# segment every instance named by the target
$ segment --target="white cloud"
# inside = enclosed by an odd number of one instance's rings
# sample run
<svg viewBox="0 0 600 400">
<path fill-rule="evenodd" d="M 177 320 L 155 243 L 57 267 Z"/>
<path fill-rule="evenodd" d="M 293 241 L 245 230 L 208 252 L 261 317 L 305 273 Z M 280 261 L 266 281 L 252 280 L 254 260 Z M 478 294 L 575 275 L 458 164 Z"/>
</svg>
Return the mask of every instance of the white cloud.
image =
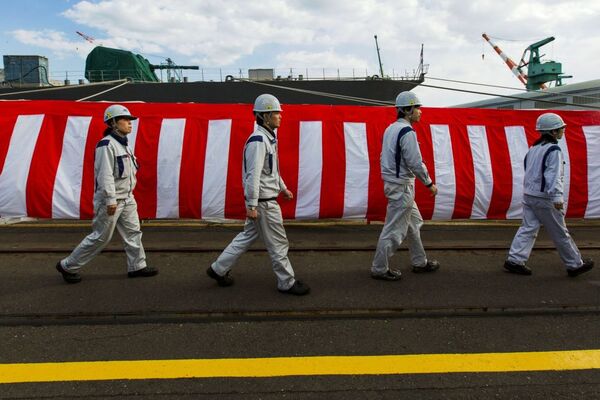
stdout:
<svg viewBox="0 0 600 400">
<path fill-rule="evenodd" d="M 365 69 L 368 63 L 363 59 L 350 54 L 339 54 L 332 50 L 317 52 L 302 50 L 304 51 L 292 51 L 279 54 L 276 58 L 277 62 L 279 68 L 293 67 L 302 68 L 309 68 L 319 66 L 326 68 L 335 68 L 340 67 Z"/>
<path fill-rule="evenodd" d="M 200 2 L 172 1 L 159 7 L 155 1 L 143 0 L 139 1 L 109 0 L 97 3 L 83 2 L 78 3 L 64 13 L 66 17 L 78 23 L 102 30 L 111 37 L 120 39 L 119 43 L 133 50 L 142 51 L 149 44 L 156 46 L 156 50 L 205 60 L 209 65 L 216 66 L 232 64 L 243 56 L 252 54 L 257 47 L 265 43 L 299 43 L 311 40 L 313 35 L 308 26 L 289 26 L 276 22 L 279 17 L 291 20 L 302 19 L 304 13 L 287 7 L 281 1 L 247 2 L 224 2 L 212 0 Z"/>
<path fill-rule="evenodd" d="M 12 36 L 17 40 L 22 43 L 51 50 L 56 55 L 60 57 L 74 53 L 79 55 L 85 57 L 94 46 L 91 44 L 86 42 L 82 43 L 79 41 L 71 41 L 66 38 L 64 33 L 51 30 L 43 30 L 39 31 L 31 30 L 20 30 L 11 31 Z"/>
</svg>

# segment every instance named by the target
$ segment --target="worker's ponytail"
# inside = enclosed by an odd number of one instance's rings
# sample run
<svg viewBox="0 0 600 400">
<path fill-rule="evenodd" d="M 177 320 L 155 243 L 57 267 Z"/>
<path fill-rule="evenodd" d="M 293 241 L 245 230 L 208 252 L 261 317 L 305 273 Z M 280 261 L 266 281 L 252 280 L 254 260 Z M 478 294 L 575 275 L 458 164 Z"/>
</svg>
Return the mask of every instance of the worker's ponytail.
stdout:
<svg viewBox="0 0 600 400">
<path fill-rule="evenodd" d="M 544 131 L 538 139 L 534 142 L 533 146 L 535 146 L 539 144 L 551 143 L 556 144 L 559 142 L 553 134 L 554 131 Z"/>
</svg>

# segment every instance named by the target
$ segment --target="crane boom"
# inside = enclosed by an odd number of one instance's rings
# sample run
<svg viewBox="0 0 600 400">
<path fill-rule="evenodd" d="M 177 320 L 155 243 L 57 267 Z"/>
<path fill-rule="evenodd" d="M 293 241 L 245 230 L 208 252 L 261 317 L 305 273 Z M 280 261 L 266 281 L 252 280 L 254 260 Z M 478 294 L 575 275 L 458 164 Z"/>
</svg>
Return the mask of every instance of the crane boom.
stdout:
<svg viewBox="0 0 600 400">
<path fill-rule="evenodd" d="M 95 39 L 94 38 L 83 33 L 79 31 L 76 31 L 77 34 L 90 43 L 94 43 Z"/>
<path fill-rule="evenodd" d="M 527 76 L 522 73 L 519 69 L 516 63 L 501 50 L 498 45 L 493 42 L 486 33 L 483 33 L 482 36 L 490 45 L 496 52 L 504 61 L 508 67 L 512 72 L 523 84 L 523 85 L 527 86 Z"/>
</svg>

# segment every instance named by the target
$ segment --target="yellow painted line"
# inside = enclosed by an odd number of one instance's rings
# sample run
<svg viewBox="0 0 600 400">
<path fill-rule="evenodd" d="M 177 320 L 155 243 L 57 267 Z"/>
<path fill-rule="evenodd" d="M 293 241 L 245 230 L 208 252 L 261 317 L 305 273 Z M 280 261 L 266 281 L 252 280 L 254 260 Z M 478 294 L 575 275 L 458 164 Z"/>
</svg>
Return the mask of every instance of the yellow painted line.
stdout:
<svg viewBox="0 0 600 400">
<path fill-rule="evenodd" d="M 496 353 L 454 354 L 385 355 L 381 356 L 325 356 L 278 358 L 206 359 L 73 362 L 5 364 L 0 364 L 0 383 L 111 380 L 175 379 L 184 378 L 257 378 L 293 376 L 346 375 L 379 375 L 504 372 L 582 370 L 587 369 L 600 369 L 600 350 L 579 350 L 571 351 Z"/>
</svg>

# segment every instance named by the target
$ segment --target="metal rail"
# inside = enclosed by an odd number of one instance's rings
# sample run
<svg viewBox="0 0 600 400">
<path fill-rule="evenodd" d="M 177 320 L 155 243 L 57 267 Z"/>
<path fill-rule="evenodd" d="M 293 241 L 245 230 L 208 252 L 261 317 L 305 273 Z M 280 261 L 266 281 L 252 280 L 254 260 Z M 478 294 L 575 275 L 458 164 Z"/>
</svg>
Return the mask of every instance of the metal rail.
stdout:
<svg viewBox="0 0 600 400">
<path fill-rule="evenodd" d="M 8 314 L 0 315 L 0 326 L 53 326 L 76 325 L 165 324 L 231 322 L 264 321 L 299 321 L 363 319 L 390 319 L 487 317 L 555 316 L 577 314 L 582 315 L 599 315 L 600 305 L 554 305 L 546 307 L 502 307 L 470 306 L 439 308 L 395 308 L 367 309 L 358 308 L 354 309 L 289 310 L 281 311 L 274 310 L 256 311 L 222 311 L 210 312 L 190 310 L 172 311 L 137 311 L 117 313 L 56 313 Z"/>
<path fill-rule="evenodd" d="M 430 251 L 493 251 L 508 250 L 510 247 L 510 242 L 503 241 L 496 244 L 484 244 L 480 245 L 464 244 L 424 245 L 425 250 Z M 374 252 L 376 249 L 376 243 L 361 247 L 328 246 L 318 247 L 308 247 L 298 246 L 289 248 L 289 252 L 295 253 L 312 252 Z M 149 246 L 144 245 L 145 252 L 158 253 L 210 253 L 223 251 L 223 247 L 210 247 L 188 246 L 169 247 Z M 0 248 L 0 254 L 9 254 L 70 253 L 74 248 L 65 246 L 66 247 L 37 247 L 15 248 Z M 578 244 L 578 249 L 589 250 L 600 250 L 600 244 Z M 548 243 L 544 243 L 535 245 L 535 250 L 555 250 L 555 245 Z M 103 252 L 110 253 L 120 253 L 124 251 L 122 247 L 116 245 L 113 247 L 109 247 L 103 250 Z M 265 248 L 251 248 L 247 252 L 266 252 Z M 398 249 L 399 252 L 408 251 L 408 248 L 403 246 Z"/>
</svg>

